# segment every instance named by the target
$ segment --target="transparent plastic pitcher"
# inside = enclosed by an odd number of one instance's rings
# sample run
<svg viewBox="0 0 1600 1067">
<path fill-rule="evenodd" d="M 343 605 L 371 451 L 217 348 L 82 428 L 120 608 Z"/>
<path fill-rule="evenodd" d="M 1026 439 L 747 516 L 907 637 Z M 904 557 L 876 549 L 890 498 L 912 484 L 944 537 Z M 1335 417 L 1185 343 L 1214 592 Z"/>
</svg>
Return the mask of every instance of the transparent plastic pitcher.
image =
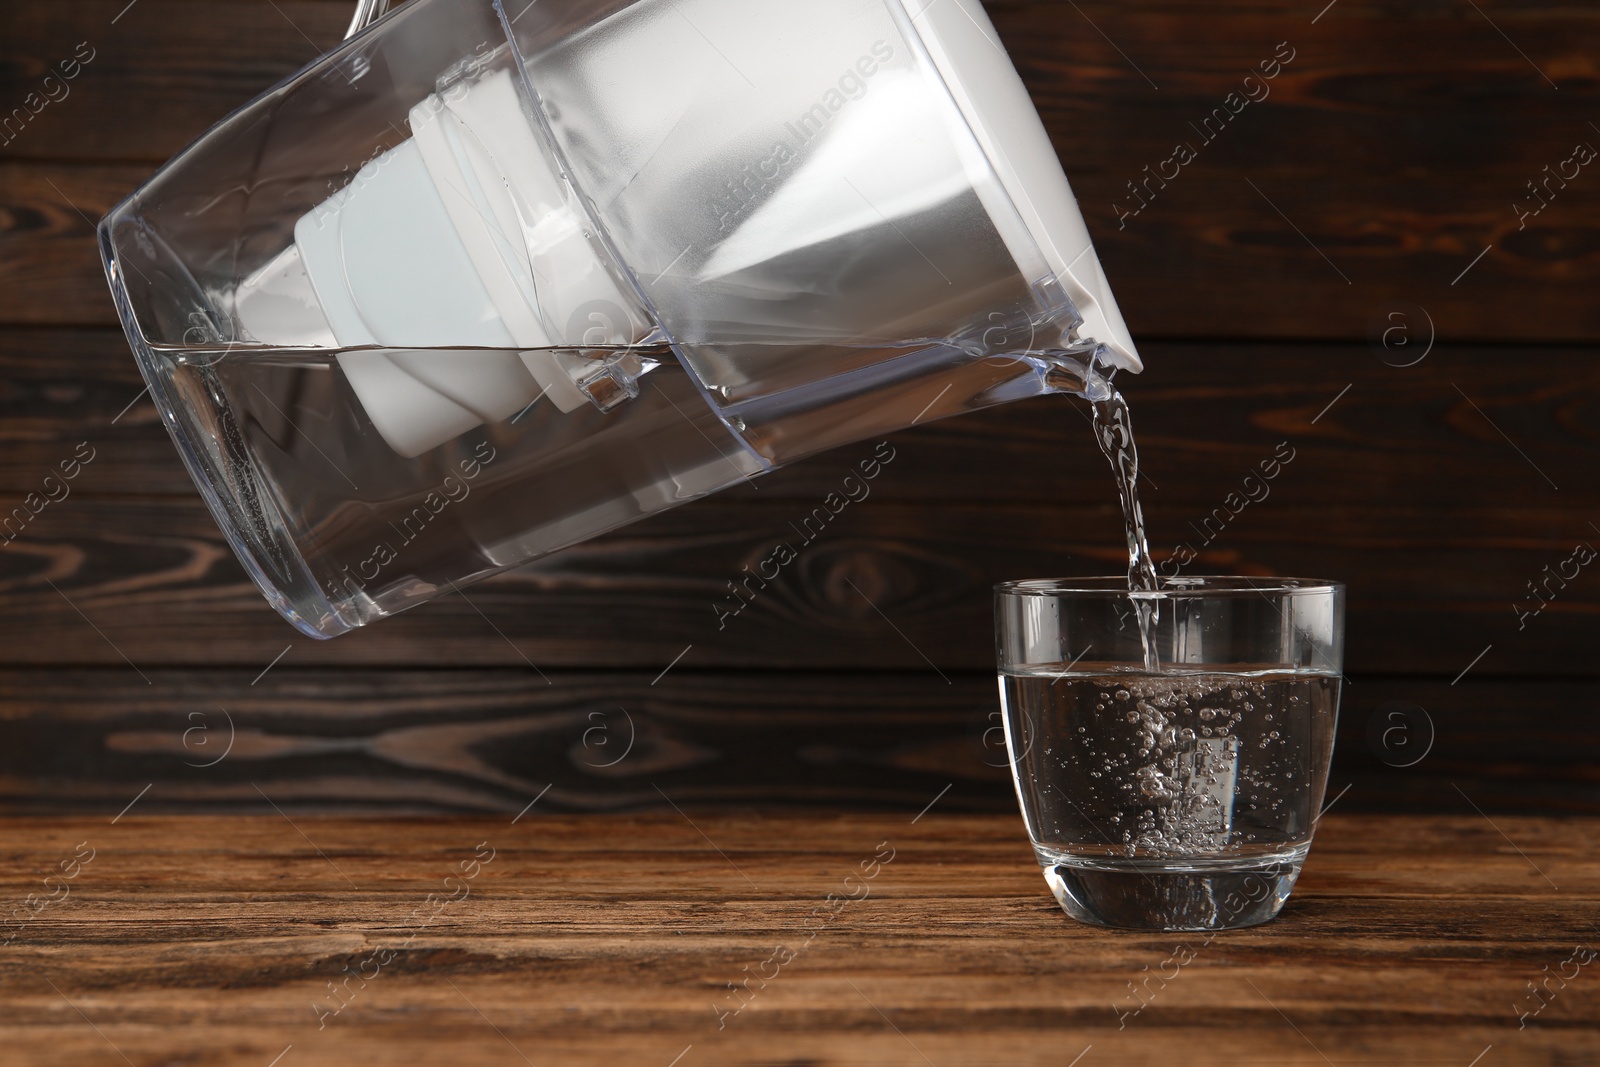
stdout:
<svg viewBox="0 0 1600 1067">
<path fill-rule="evenodd" d="M 1103 389 L 1106 371 L 1140 366 L 1060 166 L 1028 97 L 978 0 L 412 0 L 210 130 L 101 222 L 101 247 L 119 312 L 153 396 L 196 482 L 246 568 L 278 611 L 310 636 L 330 637 L 824 449 L 1030 395 Z"/>
</svg>

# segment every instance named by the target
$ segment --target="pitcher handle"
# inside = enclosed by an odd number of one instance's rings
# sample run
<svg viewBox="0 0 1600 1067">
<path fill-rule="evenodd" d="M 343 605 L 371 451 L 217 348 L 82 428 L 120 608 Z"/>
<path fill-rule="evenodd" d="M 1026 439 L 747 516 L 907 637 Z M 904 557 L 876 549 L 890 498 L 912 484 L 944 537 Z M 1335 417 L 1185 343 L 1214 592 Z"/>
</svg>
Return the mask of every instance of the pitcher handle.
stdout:
<svg viewBox="0 0 1600 1067">
<path fill-rule="evenodd" d="M 356 10 L 346 34 L 346 40 L 355 35 L 386 13 L 389 7 L 389 0 L 357 0 Z"/>
</svg>

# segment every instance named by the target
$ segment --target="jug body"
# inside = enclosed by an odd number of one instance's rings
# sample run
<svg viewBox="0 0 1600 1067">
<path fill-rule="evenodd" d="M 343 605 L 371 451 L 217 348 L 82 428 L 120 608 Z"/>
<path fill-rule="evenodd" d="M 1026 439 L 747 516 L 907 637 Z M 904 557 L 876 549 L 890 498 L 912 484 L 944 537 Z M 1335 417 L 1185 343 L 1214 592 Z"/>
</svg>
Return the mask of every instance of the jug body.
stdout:
<svg viewBox="0 0 1600 1067">
<path fill-rule="evenodd" d="M 158 407 L 219 523 L 269 601 L 304 633 L 327 638 L 833 446 L 1045 391 L 1082 391 L 1104 368 L 1139 366 L 1049 142 L 976 0 L 809 0 L 414 0 L 217 126 L 102 221 L 100 242 L 120 314 Z"/>
</svg>

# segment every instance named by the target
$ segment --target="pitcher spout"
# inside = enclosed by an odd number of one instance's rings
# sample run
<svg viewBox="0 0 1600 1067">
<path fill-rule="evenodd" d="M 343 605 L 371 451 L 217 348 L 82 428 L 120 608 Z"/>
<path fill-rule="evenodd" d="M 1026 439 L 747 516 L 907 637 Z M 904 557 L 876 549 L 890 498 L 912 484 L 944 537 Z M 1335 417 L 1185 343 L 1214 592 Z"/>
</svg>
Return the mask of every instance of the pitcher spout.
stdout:
<svg viewBox="0 0 1600 1067">
<path fill-rule="evenodd" d="M 1090 342 L 1078 348 L 1042 353 L 1034 357 L 1040 365 L 1043 383 L 1049 391 L 1079 396 L 1093 403 L 1108 401 L 1116 392 L 1112 380 L 1120 367 L 1109 358 L 1106 345 Z"/>
</svg>

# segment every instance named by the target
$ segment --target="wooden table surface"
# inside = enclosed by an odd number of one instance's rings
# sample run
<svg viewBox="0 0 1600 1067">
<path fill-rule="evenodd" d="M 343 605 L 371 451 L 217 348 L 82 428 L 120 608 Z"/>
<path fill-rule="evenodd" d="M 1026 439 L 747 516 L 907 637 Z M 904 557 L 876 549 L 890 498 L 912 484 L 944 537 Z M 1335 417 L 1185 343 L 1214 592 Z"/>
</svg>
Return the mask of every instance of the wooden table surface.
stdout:
<svg viewBox="0 0 1600 1067">
<path fill-rule="evenodd" d="M 1081 1064 L 1580 1064 L 1600 1061 L 1600 967 L 1591 967 L 1600 884 L 1600 820 L 1329 815 L 1289 908 L 1269 926 L 1215 936 L 1101 931 L 1069 921 L 1049 897 L 1016 819 L 986 816 L 791 816 L 717 814 L 386 820 L 290 816 L 144 817 L 135 810 L 117 819 L 10 819 L 0 824 L 2 897 L 50 899 L 0 947 L 0 1063 L 298 1067 L 316 1064 L 597 1065 L 814 1064 Z M 748 979 L 741 1012 L 729 985 Z"/>
</svg>

